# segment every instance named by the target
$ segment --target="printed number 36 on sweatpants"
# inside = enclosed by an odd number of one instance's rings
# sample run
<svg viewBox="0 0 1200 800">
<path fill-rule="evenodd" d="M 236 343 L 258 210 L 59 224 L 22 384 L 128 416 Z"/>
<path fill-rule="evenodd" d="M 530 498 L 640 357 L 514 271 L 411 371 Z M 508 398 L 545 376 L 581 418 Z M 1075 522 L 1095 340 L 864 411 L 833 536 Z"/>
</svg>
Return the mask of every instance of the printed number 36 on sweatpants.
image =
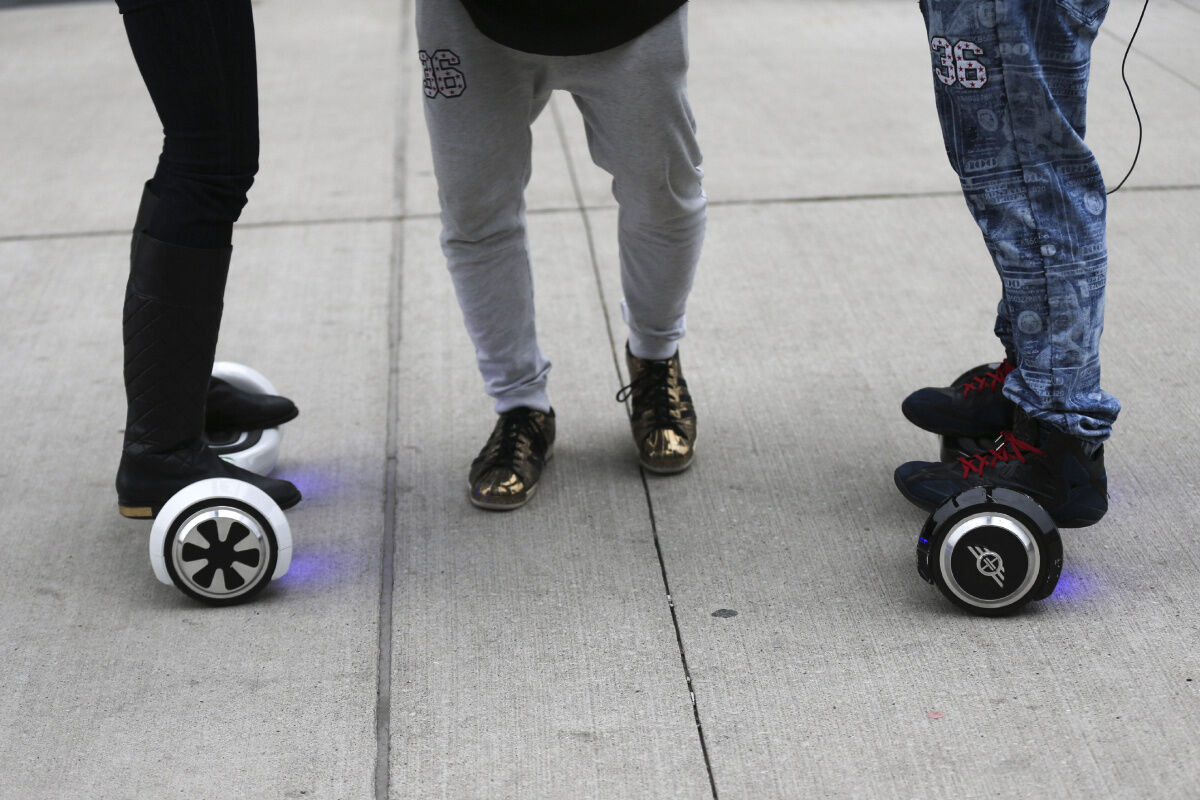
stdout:
<svg viewBox="0 0 1200 800">
<path fill-rule="evenodd" d="M 457 97 L 465 91 L 466 85 L 465 76 L 457 67 L 461 65 L 461 59 L 449 49 L 439 49 L 430 54 L 423 50 L 418 53 L 424 70 L 423 88 L 425 96 L 431 99 L 435 98 L 440 94 L 447 98 Z"/>
<path fill-rule="evenodd" d="M 930 45 L 933 52 L 940 54 L 940 62 L 945 71 L 937 67 L 933 68 L 938 81 L 950 87 L 956 83 L 967 89 L 980 89 L 987 83 L 987 69 L 978 59 L 984 56 L 984 50 L 973 42 L 961 40 L 952 45 L 948 39 L 938 36 L 931 38 Z"/>
</svg>

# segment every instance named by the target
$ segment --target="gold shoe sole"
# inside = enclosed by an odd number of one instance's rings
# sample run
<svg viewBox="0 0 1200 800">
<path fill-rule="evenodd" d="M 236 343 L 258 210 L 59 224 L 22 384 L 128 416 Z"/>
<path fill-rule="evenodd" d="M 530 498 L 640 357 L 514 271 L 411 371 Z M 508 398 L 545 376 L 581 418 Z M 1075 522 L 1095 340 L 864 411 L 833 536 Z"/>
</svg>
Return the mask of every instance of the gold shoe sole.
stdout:
<svg viewBox="0 0 1200 800">
<path fill-rule="evenodd" d="M 677 474 L 685 471 L 689 469 L 694 459 L 694 453 L 686 461 L 678 464 L 666 465 L 658 465 L 639 459 L 640 466 L 653 473 L 663 475 Z"/>
<path fill-rule="evenodd" d="M 486 499 L 477 498 L 468 485 L 468 498 L 473 505 L 479 508 L 492 511 L 507 511 L 514 510 L 523 506 L 532 498 L 536 491 L 536 484 L 525 493 L 524 497 L 518 500 L 511 502 L 490 501 Z"/>
</svg>

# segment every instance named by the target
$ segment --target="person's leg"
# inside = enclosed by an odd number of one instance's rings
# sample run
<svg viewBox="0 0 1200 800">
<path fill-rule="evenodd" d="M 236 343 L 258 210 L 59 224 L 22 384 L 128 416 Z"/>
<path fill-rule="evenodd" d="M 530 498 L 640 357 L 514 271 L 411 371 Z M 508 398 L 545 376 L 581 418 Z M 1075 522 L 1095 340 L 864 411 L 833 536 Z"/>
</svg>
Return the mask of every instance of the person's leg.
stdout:
<svg viewBox="0 0 1200 800">
<path fill-rule="evenodd" d="M 922 3 L 933 58 L 936 98 L 948 156 L 960 179 L 970 209 L 982 230 L 1005 289 L 995 330 L 1007 350 L 1015 356 L 1017 369 L 1005 380 L 1005 394 L 1034 418 L 1094 445 L 1108 438 L 1120 404 L 1100 388 L 1099 338 L 1102 331 L 1107 260 L 1104 186 L 1097 163 L 1083 140 L 1091 44 L 1106 11 L 1108 0 L 1044 3 L 1033 0 L 927 0 Z"/>
<path fill-rule="evenodd" d="M 524 505 L 533 495 L 554 447 L 555 421 L 546 386 L 550 364 L 537 345 L 533 287 L 525 218 L 524 191 L 531 175 L 531 125 L 548 100 L 551 89 L 540 66 L 541 58 L 505 48 L 480 34 L 458 0 L 418 0 L 417 32 L 424 77 L 425 110 L 442 213 L 441 243 L 486 390 L 499 416 L 489 439 L 471 465 L 468 477 L 468 497 L 477 507 L 507 511 Z"/>
<path fill-rule="evenodd" d="M 968 486 L 1005 486 L 1033 496 L 1062 527 L 1092 525 L 1108 509 L 1102 442 L 1109 436 L 1120 405 L 1100 388 L 1099 338 L 1102 331 L 1106 266 L 1104 187 L 1096 161 L 1083 141 L 1090 46 L 1107 9 L 1107 0 L 1043 3 L 1032 0 L 922 0 L 930 40 L 938 108 L 949 158 L 960 178 L 969 207 L 983 233 L 1005 288 L 996 330 L 1017 364 L 1003 382 L 1004 396 L 1016 404 L 1013 424 L 991 451 L 962 457 L 948 463 L 909 462 L 896 470 L 896 484 L 911 501 L 928 509 Z"/>
<path fill-rule="evenodd" d="M 695 135 L 696 124 L 685 92 L 688 64 L 686 6 L 656 26 L 625 45 L 595 55 L 556 60 L 556 74 L 573 94 L 584 119 L 590 153 L 595 163 L 613 176 L 612 192 L 619 205 L 619 243 L 623 294 L 622 313 L 629 327 L 629 348 L 634 357 L 654 360 L 671 358 L 685 332 L 685 306 L 694 280 L 705 230 L 706 199 L 701 182 L 701 154 Z"/>
<path fill-rule="evenodd" d="M 165 129 L 164 149 L 155 179 L 146 189 L 158 202 L 144 202 L 134 234 L 123 318 L 126 387 L 128 410 L 122 458 L 117 477 L 119 506 L 126 516 L 153 516 L 170 495 L 194 480 L 229 475 L 253 482 L 286 507 L 300 500 L 299 492 L 287 482 L 253 476 L 221 462 L 204 444 L 205 404 L 218 332 L 230 253 L 231 226 L 241 210 L 257 161 L 257 108 L 252 21 L 249 0 L 167 0 L 152 2 L 119 2 L 132 49 Z"/>
<path fill-rule="evenodd" d="M 163 126 L 164 142 L 156 173 L 147 188 L 157 199 L 142 231 L 169 244 L 201 248 L 229 246 L 233 224 L 240 215 L 258 167 L 259 136 L 255 42 L 251 4 L 246 0 L 162 0 L 149 3 L 119 2 L 131 47 Z"/>
<path fill-rule="evenodd" d="M 210 437 L 224 438 L 232 432 L 257 431 L 279 426 L 297 417 L 300 411 L 291 400 L 281 396 L 249 391 L 214 376 L 210 382 L 205 403 L 205 434 Z M 133 228 L 131 240 L 131 262 L 136 256 L 136 245 L 144 238 L 138 235 L 145 230 L 157 207 L 158 199 L 151 187 L 151 181 L 146 181 Z"/>
<path fill-rule="evenodd" d="M 499 414 L 521 406 L 549 412 L 550 405 L 546 385 L 550 364 L 538 346 L 535 324 L 533 286 L 525 221 L 524 191 L 531 174 L 531 125 L 548 100 L 550 91 L 538 66 L 538 59 L 498 45 L 478 32 L 458 0 L 421 0 L 417 6 L 417 32 L 424 77 L 425 111 L 442 211 L 442 244 L 467 329 L 476 349 L 478 367 Z"/>
<path fill-rule="evenodd" d="M 679 472 L 691 465 L 697 429 L 696 415 L 680 363 L 677 343 L 685 334 L 687 300 L 693 284 L 705 231 L 706 199 L 701 183 L 701 154 L 695 135 L 695 121 L 685 92 L 688 62 L 686 7 L 627 44 L 595 55 L 554 60 L 556 81 L 571 91 L 583 116 L 590 152 L 594 162 L 613 176 L 612 192 L 618 203 L 619 246 L 623 295 L 622 312 L 629 329 L 626 359 L 631 383 L 618 395 L 631 401 L 631 426 L 642 466 L 659 473 Z"/>
</svg>

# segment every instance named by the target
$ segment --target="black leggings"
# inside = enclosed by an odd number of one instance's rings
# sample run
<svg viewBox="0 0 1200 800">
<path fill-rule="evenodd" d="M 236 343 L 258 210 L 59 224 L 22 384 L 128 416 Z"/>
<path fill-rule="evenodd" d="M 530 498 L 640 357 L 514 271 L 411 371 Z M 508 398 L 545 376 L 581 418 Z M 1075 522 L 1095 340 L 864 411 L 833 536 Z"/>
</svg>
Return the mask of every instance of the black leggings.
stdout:
<svg viewBox="0 0 1200 800">
<path fill-rule="evenodd" d="M 258 168 L 259 136 L 255 40 L 250 0 L 117 0 L 133 53 L 164 128 L 164 145 L 150 189 L 159 200 L 143 232 L 166 243 L 201 248 L 229 246 L 233 227 L 247 201 L 247 194 Z"/>
</svg>

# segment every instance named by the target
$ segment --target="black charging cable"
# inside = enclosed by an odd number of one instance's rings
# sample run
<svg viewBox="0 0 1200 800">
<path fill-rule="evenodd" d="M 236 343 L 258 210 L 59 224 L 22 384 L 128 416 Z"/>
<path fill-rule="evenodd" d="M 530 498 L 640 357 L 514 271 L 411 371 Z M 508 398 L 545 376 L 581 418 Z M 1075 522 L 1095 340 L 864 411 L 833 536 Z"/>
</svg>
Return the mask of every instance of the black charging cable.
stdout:
<svg viewBox="0 0 1200 800">
<path fill-rule="evenodd" d="M 1133 93 L 1126 76 L 1126 63 L 1148 7 L 1150 0 L 1145 0 L 1141 13 L 1133 31 L 1123 58 L 1121 68 L 1122 79 L 1126 88 L 1138 125 L 1138 139 L 1134 157 L 1128 171 L 1114 189 L 1107 190 L 1106 194 L 1111 195 L 1120 189 L 1133 172 L 1139 158 L 1143 137 L 1143 126 Z"/>
</svg>

